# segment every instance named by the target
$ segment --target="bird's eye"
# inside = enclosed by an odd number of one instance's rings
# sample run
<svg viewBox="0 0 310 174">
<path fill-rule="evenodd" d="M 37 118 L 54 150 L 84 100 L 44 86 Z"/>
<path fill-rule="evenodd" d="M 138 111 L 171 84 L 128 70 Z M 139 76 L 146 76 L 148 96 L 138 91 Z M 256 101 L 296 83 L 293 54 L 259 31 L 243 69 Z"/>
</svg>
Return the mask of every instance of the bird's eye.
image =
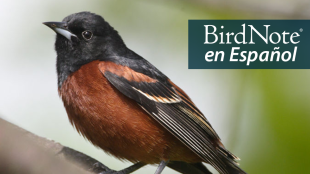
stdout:
<svg viewBox="0 0 310 174">
<path fill-rule="evenodd" d="M 83 32 L 82 31 L 82 35 L 84 39 L 89 40 L 92 38 L 93 34 L 93 33 L 87 30 Z"/>
</svg>

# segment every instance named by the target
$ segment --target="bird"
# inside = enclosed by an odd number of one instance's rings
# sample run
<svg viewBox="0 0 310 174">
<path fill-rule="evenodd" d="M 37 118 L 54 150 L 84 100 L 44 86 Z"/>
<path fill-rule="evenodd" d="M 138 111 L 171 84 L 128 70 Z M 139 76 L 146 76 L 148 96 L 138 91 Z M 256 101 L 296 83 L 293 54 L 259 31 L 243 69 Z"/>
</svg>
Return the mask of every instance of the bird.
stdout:
<svg viewBox="0 0 310 174">
<path fill-rule="evenodd" d="M 158 166 L 154 174 L 160 174 L 166 166 L 185 174 L 194 173 L 211 173 L 203 163 L 209 164 L 221 174 L 247 174 L 238 165 L 239 158 L 225 148 L 220 138 L 207 119 L 183 90 L 175 84 L 163 73 L 148 61 L 127 47 L 120 35 L 103 17 L 94 13 L 84 11 L 69 15 L 60 22 L 44 22 L 44 24 L 56 32 L 55 48 L 57 55 L 56 63 L 58 82 L 58 93 L 62 100 L 70 122 L 77 131 L 94 145 L 100 148 L 108 154 L 124 161 L 129 161 L 138 165 L 137 169 L 148 164 Z M 114 173 L 127 173 L 122 170 Z"/>
</svg>

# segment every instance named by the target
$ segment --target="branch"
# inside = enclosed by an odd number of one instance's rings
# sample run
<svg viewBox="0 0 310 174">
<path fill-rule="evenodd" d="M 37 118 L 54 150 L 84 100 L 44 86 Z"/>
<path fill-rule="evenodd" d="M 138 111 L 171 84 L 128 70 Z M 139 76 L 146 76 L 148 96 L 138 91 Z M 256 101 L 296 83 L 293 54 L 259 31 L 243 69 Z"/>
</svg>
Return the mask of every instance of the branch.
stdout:
<svg viewBox="0 0 310 174">
<path fill-rule="evenodd" d="M 40 137 L 6 121 L 0 118 L 0 173 L 36 174 L 74 173 L 75 174 L 93 174 L 102 173 L 102 172 L 123 174 L 131 173 L 146 165 L 145 163 L 139 162 L 118 172 L 112 170 L 96 160 L 82 153 L 61 145 L 60 143 Z M 196 174 L 211 173 L 202 163 L 192 164 L 179 161 L 171 161 L 167 166 L 183 174 L 195 173 Z"/>
<path fill-rule="evenodd" d="M 0 173 L 8 173 L 31 174 L 41 174 L 43 173 L 48 174 L 63 173 L 86 174 L 92 174 L 97 173 L 95 163 L 99 166 L 105 166 L 93 158 L 86 155 L 48 139 L 40 137 L 6 121 L 0 118 Z"/>
</svg>

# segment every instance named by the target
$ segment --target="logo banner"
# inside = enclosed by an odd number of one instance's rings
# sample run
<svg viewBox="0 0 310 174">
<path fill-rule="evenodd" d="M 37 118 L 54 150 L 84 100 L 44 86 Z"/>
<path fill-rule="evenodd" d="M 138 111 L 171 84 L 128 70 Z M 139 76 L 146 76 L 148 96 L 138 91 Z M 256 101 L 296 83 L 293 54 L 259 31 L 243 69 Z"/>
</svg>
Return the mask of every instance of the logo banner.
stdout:
<svg viewBox="0 0 310 174">
<path fill-rule="evenodd" d="M 188 34 L 189 62 L 189 69 L 310 69 L 310 20 L 189 20 L 188 24 L 189 28 Z"/>
</svg>

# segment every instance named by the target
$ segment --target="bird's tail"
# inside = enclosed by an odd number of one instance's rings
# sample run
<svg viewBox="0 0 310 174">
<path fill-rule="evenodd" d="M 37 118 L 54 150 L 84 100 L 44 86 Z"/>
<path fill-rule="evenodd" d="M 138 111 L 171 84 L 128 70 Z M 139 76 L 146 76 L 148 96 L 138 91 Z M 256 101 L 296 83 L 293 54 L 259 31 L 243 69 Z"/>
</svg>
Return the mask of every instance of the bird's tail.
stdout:
<svg viewBox="0 0 310 174">
<path fill-rule="evenodd" d="M 202 162 L 198 163 L 188 163 L 180 161 L 170 161 L 167 166 L 183 174 L 213 174 L 206 168 L 208 167 L 204 166 Z"/>
<path fill-rule="evenodd" d="M 218 151 L 221 156 L 222 161 L 224 161 L 225 165 L 225 167 L 226 171 L 223 171 L 223 174 L 248 174 L 244 171 L 238 166 L 240 164 L 236 161 L 241 159 L 238 158 L 238 157 L 233 154 L 223 147 L 221 146 L 219 146 Z"/>
</svg>

